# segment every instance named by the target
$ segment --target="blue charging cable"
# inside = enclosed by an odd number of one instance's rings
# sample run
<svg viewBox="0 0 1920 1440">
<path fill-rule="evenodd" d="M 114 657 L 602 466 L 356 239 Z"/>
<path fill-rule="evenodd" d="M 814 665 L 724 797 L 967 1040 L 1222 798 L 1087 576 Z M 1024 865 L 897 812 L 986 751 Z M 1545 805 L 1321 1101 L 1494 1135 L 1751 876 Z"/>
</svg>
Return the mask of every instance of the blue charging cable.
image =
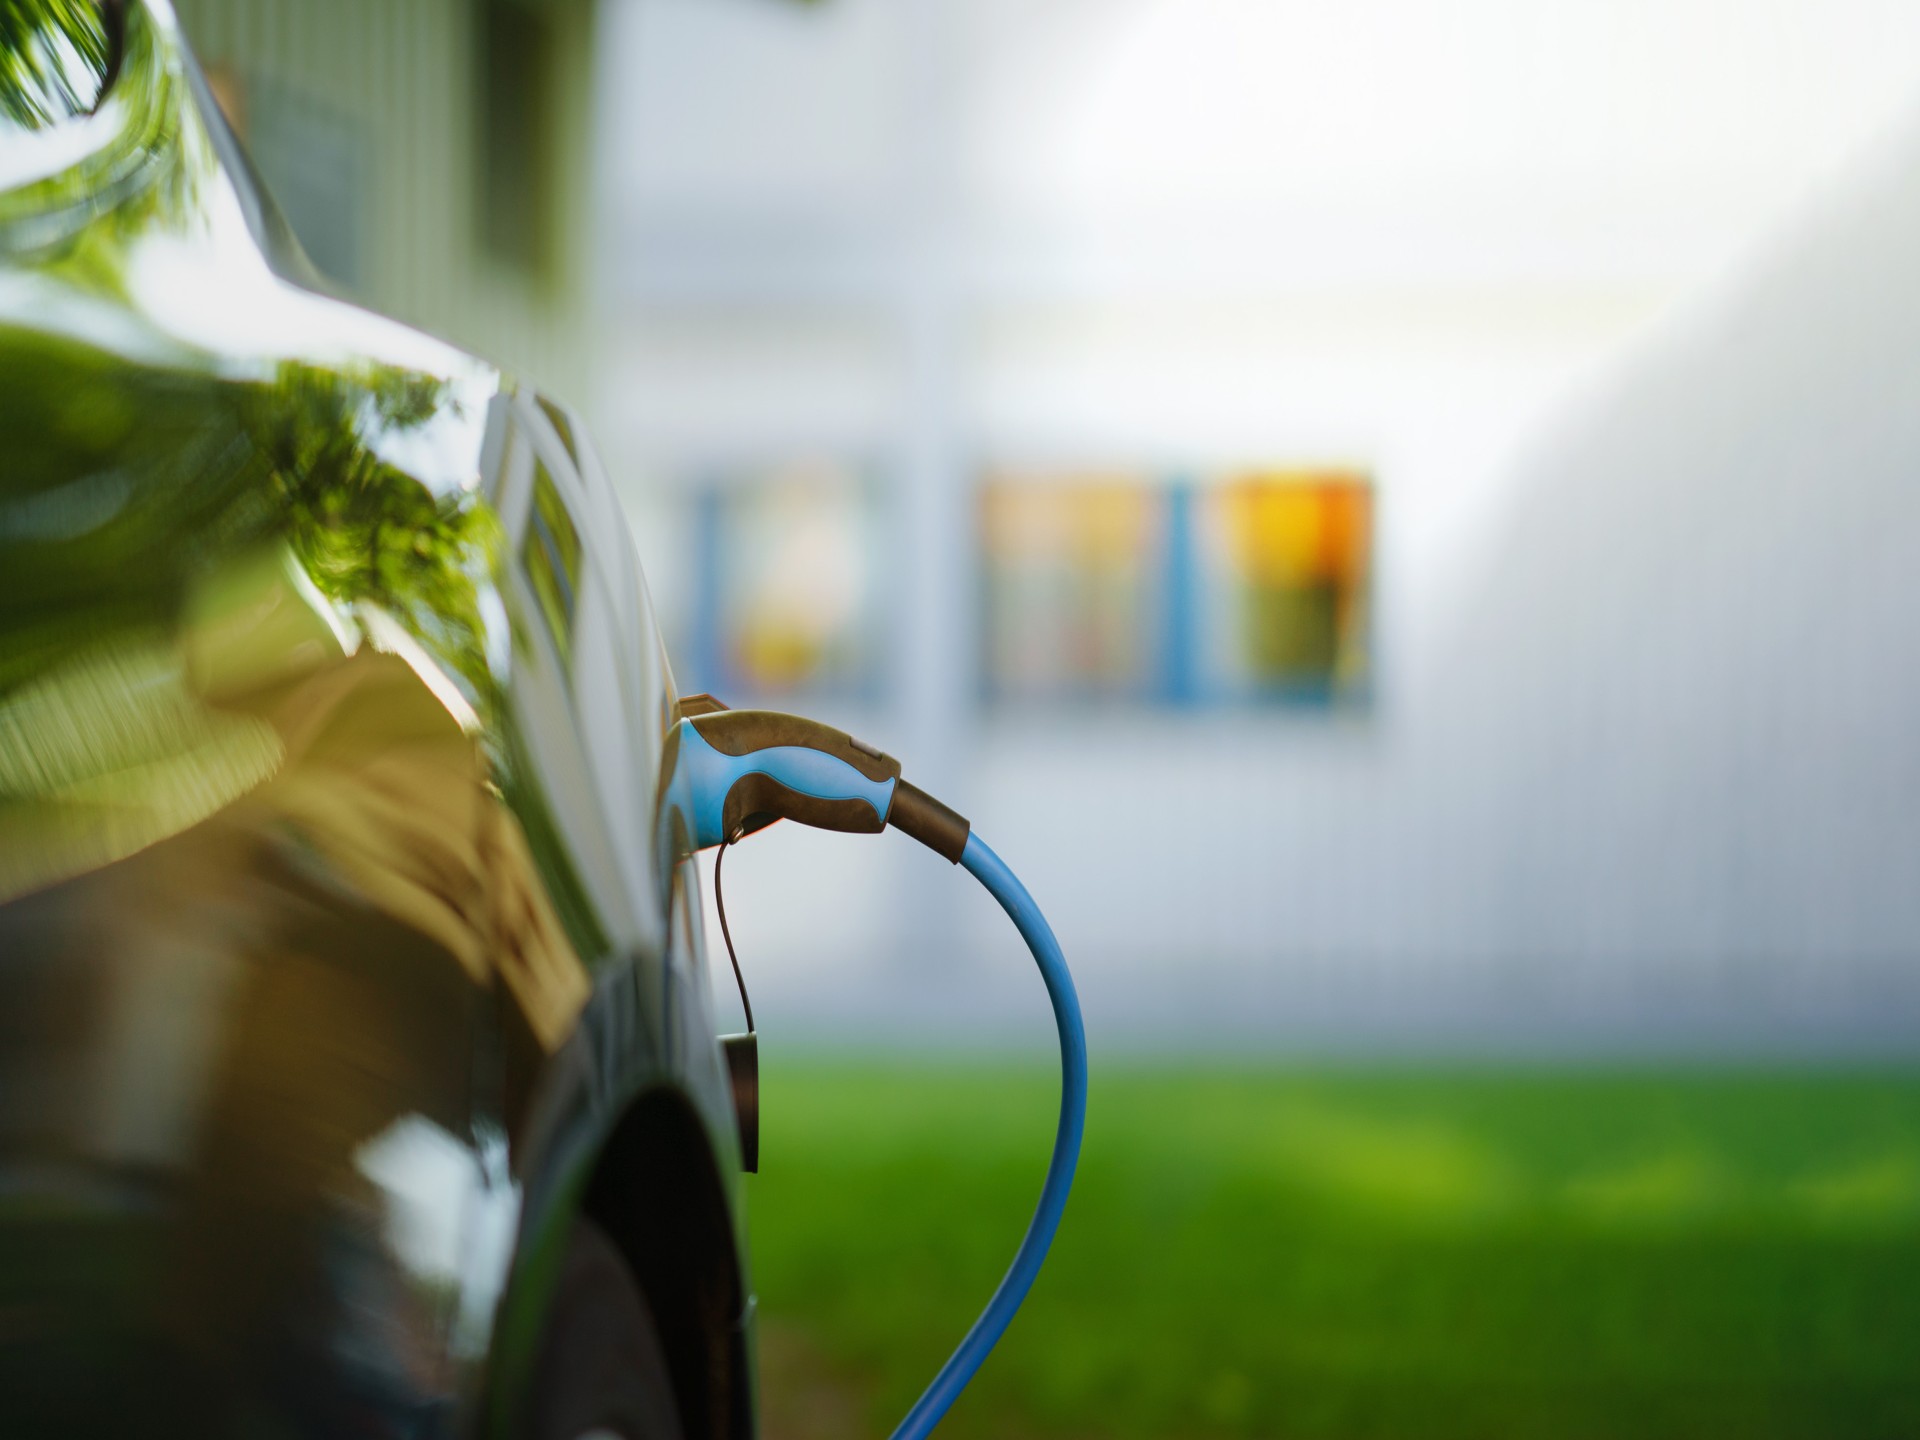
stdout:
<svg viewBox="0 0 1920 1440">
<path fill-rule="evenodd" d="M 676 819 L 685 848 L 722 847 L 767 823 L 784 818 L 822 828 L 865 834 L 896 827 L 970 872 L 1003 907 L 1034 955 L 1051 1000 L 1061 1048 L 1062 1093 L 1056 1138 L 1039 1202 L 1012 1264 L 975 1324 L 894 1433 L 891 1440 L 918 1440 L 930 1434 L 974 1376 L 1012 1321 L 1037 1277 L 1062 1219 L 1082 1143 L 1088 1082 L 1085 1033 L 1074 985 L 1057 939 L 1025 886 L 962 817 L 900 777 L 899 762 L 846 734 L 796 716 L 760 711 L 729 711 L 709 697 L 693 697 L 705 704 L 678 722 L 669 738 L 661 818 L 661 844 L 670 845 Z"/>
<path fill-rule="evenodd" d="M 1087 1059 L 1084 1029 L 1075 989 L 1063 953 L 1049 925 L 1022 882 L 978 836 L 969 834 L 960 862 L 1001 904 L 1028 945 L 1041 971 L 1053 1008 L 1061 1049 L 1062 1087 L 1060 1113 L 1053 1151 L 1038 1205 L 1013 1262 L 986 1307 L 949 1360 L 893 1433 L 892 1440 L 914 1440 L 929 1435 L 973 1377 L 1008 1327 L 1036 1279 L 1062 1218 L 1082 1142 L 1087 1094 Z"/>
</svg>

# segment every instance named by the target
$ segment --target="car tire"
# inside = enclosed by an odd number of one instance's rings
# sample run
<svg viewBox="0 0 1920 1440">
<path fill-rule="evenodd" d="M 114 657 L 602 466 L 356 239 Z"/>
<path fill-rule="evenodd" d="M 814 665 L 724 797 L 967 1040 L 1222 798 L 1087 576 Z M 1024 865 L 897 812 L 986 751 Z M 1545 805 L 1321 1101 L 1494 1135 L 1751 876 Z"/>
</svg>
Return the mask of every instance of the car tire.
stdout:
<svg viewBox="0 0 1920 1440">
<path fill-rule="evenodd" d="M 684 1440 L 665 1355 L 650 1310 L 619 1247 L 596 1225 L 583 1217 L 573 1224 L 537 1360 L 525 1434 L 533 1440 Z"/>
</svg>

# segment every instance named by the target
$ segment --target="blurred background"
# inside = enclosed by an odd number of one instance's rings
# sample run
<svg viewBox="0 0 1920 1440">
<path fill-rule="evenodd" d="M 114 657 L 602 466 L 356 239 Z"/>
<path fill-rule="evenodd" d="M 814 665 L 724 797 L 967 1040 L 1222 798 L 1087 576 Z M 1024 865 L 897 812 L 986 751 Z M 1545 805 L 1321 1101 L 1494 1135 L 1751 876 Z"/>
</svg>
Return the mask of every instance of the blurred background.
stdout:
<svg viewBox="0 0 1920 1440">
<path fill-rule="evenodd" d="M 810 712 L 875 740 L 971 817 L 1045 903 L 1080 977 L 1097 1066 L 1086 1165 L 1053 1268 L 951 1428 L 967 1436 L 1920 1434 L 1920 371 L 1920 9 L 1890 0 L 1477 0 L 1319 5 L 1263 0 L 175 0 L 220 96 L 317 263 L 352 293 L 502 359 L 585 409 L 623 494 L 683 690 Z M 1043 1169 L 1054 1094 L 1041 989 L 1001 917 L 928 855 L 777 827 L 729 862 L 729 915 L 765 1029 L 766 1155 L 751 1195 L 766 1332 L 765 1413 L 776 1436 L 879 1434 L 902 1412 L 1010 1255 Z"/>
</svg>

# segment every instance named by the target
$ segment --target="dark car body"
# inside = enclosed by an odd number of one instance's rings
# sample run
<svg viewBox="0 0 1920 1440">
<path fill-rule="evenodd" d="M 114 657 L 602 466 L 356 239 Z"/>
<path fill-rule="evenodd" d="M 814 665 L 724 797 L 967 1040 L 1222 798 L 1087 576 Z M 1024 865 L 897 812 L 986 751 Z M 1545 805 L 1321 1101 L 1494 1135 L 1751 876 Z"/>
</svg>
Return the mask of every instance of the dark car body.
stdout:
<svg viewBox="0 0 1920 1440">
<path fill-rule="evenodd" d="M 574 414 L 490 364 L 322 292 L 250 171 L 162 4 L 88 7 L 50 0 L 7 7 L 0 143 L 0 1434 L 431 1435 L 511 1433 L 569 1223 L 586 1214 L 616 1240 L 657 1320 L 688 1435 L 751 1434 L 751 1300 L 744 1276 L 736 1115 L 708 998 L 696 872 L 657 773 L 678 702 L 621 510 Z M 65 54 L 46 34 L 104 12 L 110 54 Z M 100 103 L 61 79 L 60 68 L 111 75 Z"/>
</svg>

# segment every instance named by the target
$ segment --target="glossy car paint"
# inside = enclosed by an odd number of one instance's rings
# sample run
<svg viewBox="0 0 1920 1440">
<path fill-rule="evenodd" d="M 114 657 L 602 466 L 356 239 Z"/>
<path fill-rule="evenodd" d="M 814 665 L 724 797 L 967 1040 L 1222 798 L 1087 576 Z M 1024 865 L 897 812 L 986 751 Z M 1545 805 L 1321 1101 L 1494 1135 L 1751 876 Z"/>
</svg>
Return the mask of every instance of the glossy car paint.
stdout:
<svg viewBox="0 0 1920 1440">
<path fill-rule="evenodd" d="M 86 7 L 24 0 L 0 43 L 0 581 L 0 1430 L 7 1434 L 396 1435 L 510 1433 L 565 1228 L 583 1204 L 620 1240 L 659 1315 L 690 1435 L 750 1433 L 751 1307 L 740 1259 L 737 1132 L 711 1014 L 687 824 L 660 810 L 659 752 L 678 702 L 619 506 L 574 414 L 483 361 L 320 292 L 225 128 L 162 0 L 127 4 L 104 102 L 44 76 L 88 68 L 47 36 Z"/>
</svg>

